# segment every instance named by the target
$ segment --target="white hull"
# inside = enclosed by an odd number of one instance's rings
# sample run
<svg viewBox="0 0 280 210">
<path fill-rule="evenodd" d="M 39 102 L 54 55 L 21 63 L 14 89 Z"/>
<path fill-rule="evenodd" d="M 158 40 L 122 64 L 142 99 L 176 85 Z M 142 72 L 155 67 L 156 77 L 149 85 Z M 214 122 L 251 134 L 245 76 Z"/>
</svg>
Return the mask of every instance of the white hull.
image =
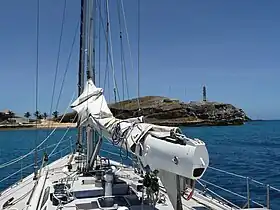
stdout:
<svg viewBox="0 0 280 210">
<path fill-rule="evenodd" d="M 73 195 L 74 190 L 80 194 L 88 192 L 96 193 L 96 197 L 92 196 L 85 198 L 75 198 L 71 201 L 60 206 L 63 209 L 101 209 L 100 207 L 92 208 L 85 207 L 91 205 L 91 202 L 96 201 L 103 196 L 98 196 L 100 190 L 103 191 L 100 187 L 96 186 L 94 177 L 84 177 L 77 174 L 77 169 L 79 162 L 75 160 L 75 157 L 80 156 L 77 154 L 69 154 L 42 168 L 39 172 L 39 177 L 37 180 L 33 180 L 33 174 L 30 175 L 3 191 L 0 196 L 0 209 L 47 209 L 47 210 L 54 209 L 58 209 L 58 206 L 54 206 L 50 198 L 50 193 L 54 192 L 53 182 L 65 182 L 66 180 L 70 187 L 69 190 Z M 217 200 L 208 196 L 204 195 L 196 189 L 193 196 L 190 200 L 181 199 L 183 208 L 184 210 L 191 209 L 197 210 L 208 209 L 221 210 L 236 209 Z M 126 167 L 115 161 L 110 161 L 112 165 L 118 165 L 118 177 L 130 186 L 134 183 L 141 179 L 139 175 L 135 174 L 132 167 Z M 173 207 L 164 189 L 160 189 L 160 196 L 163 201 L 161 203 L 157 202 L 155 209 L 163 210 L 168 209 L 172 210 Z M 72 165 L 72 169 L 69 173 L 67 166 L 70 162 Z M 131 206 L 131 209 L 142 209 L 141 205 L 139 206 Z M 143 206 L 143 209 L 153 209 L 153 207 Z M 7 204 L 9 199 L 11 199 L 10 205 L 7 205 L 3 208 L 3 205 Z M 45 191 L 49 187 L 49 193 Z M 139 198 L 142 194 L 138 192 Z M 83 185 L 81 180 L 85 180 Z M 79 206 L 83 206 L 83 208 L 78 208 Z M 47 193 L 44 197 L 45 192 Z"/>
</svg>

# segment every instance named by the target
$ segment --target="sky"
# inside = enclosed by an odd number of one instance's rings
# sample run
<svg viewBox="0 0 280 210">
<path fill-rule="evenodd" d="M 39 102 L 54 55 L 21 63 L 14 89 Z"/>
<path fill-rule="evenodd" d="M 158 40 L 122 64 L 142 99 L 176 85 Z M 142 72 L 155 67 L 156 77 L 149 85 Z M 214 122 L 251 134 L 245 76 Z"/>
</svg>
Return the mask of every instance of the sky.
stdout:
<svg viewBox="0 0 280 210">
<path fill-rule="evenodd" d="M 252 119 L 280 119 L 280 99 L 279 95 L 280 85 L 279 81 L 280 75 L 280 15 L 279 11 L 280 2 L 276 0 L 267 1 L 263 0 L 237 0 L 233 1 L 215 0 L 208 1 L 196 0 L 142 0 L 140 4 L 140 79 L 140 96 L 151 95 L 157 95 L 180 99 L 184 102 L 202 100 L 202 87 L 206 84 L 208 100 L 229 103 L 243 109 Z M 10 109 L 19 114 L 35 111 L 36 34 L 36 0 L 2 0 L 0 4 L 0 87 L 1 93 L 0 110 Z M 50 112 L 53 85 L 58 55 L 58 49 L 64 3 L 64 0 L 40 0 L 39 56 L 39 88 L 38 109 L 42 112 Z M 57 106 L 58 95 L 80 15 L 80 4 L 78 0 L 67 0 L 65 21 L 62 39 L 61 51 L 59 59 L 58 72 L 53 109 L 57 108 L 60 113 L 64 112 L 72 98 L 77 96 L 77 78 L 79 51 L 79 39 L 76 37 L 61 97 Z M 129 54 L 128 46 L 123 28 L 123 42 L 129 92 L 129 97 L 137 97 L 138 28 L 137 0 L 123 0 L 132 56 L 132 63 Z M 113 81 L 111 68 L 108 82 L 104 83 L 106 64 L 104 34 L 101 26 L 99 35 L 99 24 L 96 24 L 96 67 L 98 74 L 97 86 L 105 87 L 105 94 L 108 101 L 113 102 Z M 119 34 L 120 30 L 116 1 L 110 0 L 109 4 L 114 68 L 119 91 L 122 99 L 121 53 Z M 128 97 L 126 93 L 124 98 Z"/>
</svg>

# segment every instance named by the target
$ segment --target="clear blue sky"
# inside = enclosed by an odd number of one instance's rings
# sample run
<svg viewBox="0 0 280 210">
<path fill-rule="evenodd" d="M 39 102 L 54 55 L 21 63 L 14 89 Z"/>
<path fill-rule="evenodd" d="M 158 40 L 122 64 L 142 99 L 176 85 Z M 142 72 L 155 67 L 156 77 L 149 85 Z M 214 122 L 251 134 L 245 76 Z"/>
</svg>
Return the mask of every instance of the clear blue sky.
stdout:
<svg viewBox="0 0 280 210">
<path fill-rule="evenodd" d="M 275 119 L 280 117 L 280 98 L 279 94 L 280 86 L 280 58 L 280 2 L 276 0 L 267 1 L 263 0 L 237 0 L 233 1 L 213 0 L 209 1 L 169 0 L 141 0 L 141 35 L 140 40 L 141 48 L 140 59 L 141 85 L 140 95 L 161 95 L 177 98 L 183 101 L 200 100 L 203 85 L 207 86 L 209 100 L 231 103 L 243 109 L 253 118 Z M 0 110 L 8 108 L 18 113 L 35 112 L 35 75 L 36 53 L 36 0 L 7 0 L 0 2 L 0 85 L 1 94 Z M 49 112 L 53 81 L 56 64 L 59 37 L 64 0 L 41 0 L 40 29 L 39 95 L 39 110 Z M 79 16 L 79 0 L 67 0 L 66 19 L 63 38 L 56 95 L 56 101 L 66 63 Z M 59 108 L 60 113 L 64 110 L 76 89 L 78 61 L 78 40 L 77 38 Z M 137 0 L 124 0 L 129 34 L 131 43 L 134 66 L 137 67 Z M 118 21 L 115 1 L 110 1 L 113 47 L 117 78 L 120 82 L 120 51 Z M 136 87 L 137 77 L 136 68 L 132 70 L 128 59 L 126 58 L 130 92 L 131 97 L 137 95 Z M 101 58 L 101 71 L 104 71 L 104 58 Z M 112 84 L 110 97 L 112 101 Z M 128 58 L 128 50 L 125 57 Z M 106 96 L 109 98 L 108 90 Z"/>
</svg>

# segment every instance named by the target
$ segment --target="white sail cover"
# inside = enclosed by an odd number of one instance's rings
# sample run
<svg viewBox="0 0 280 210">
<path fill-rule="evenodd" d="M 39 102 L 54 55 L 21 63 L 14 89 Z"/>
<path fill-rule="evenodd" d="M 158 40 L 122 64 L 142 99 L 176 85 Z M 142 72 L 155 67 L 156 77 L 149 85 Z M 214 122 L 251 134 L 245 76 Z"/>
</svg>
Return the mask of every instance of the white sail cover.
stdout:
<svg viewBox="0 0 280 210">
<path fill-rule="evenodd" d="M 107 139 L 120 146 L 126 146 L 130 152 L 134 153 L 141 162 L 145 168 L 147 165 L 151 170 L 160 169 L 174 173 L 188 178 L 197 179 L 202 176 L 209 163 L 208 153 L 203 141 L 186 138 L 177 127 L 158 126 L 152 124 L 144 123 L 141 118 L 133 118 L 122 120 L 115 118 L 111 112 L 104 97 L 102 88 L 97 88 L 90 78 L 86 83 L 82 94 L 75 100 L 71 106 L 79 115 L 78 126 L 87 124 L 91 125 L 94 129 Z M 177 143 L 175 135 L 184 139 L 184 144 Z"/>
</svg>

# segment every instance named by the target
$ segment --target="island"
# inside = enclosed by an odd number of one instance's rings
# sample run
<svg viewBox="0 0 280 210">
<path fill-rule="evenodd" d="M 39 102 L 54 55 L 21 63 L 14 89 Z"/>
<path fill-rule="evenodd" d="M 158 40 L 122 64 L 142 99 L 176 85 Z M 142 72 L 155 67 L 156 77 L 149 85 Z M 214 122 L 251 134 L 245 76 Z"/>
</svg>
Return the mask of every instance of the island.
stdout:
<svg viewBox="0 0 280 210">
<path fill-rule="evenodd" d="M 201 101 L 182 102 L 178 100 L 160 96 L 147 96 L 139 98 L 139 104 L 137 98 L 114 103 L 109 105 L 110 110 L 116 118 L 123 119 L 142 116 L 144 117 L 144 122 L 160 125 L 173 126 L 214 126 L 237 125 L 241 125 L 245 122 L 251 120 L 242 109 L 236 107 L 230 104 L 225 103 L 213 102 L 205 100 Z M 76 112 L 72 112 L 65 115 L 63 119 L 61 119 L 61 115 L 58 119 L 65 123 L 75 121 Z"/>
<path fill-rule="evenodd" d="M 115 103 L 109 105 L 110 110 L 116 118 L 123 119 L 144 116 L 144 122 L 158 125 L 173 126 L 214 126 L 237 125 L 241 125 L 245 122 L 251 120 L 242 109 L 236 107 L 231 104 L 207 101 L 205 96 L 202 101 L 197 101 L 183 102 L 176 99 L 171 99 L 167 97 L 157 96 L 145 96 L 138 99 L 136 98 Z M 6 110 L 0 113 L 0 129 L 17 129 L 28 128 L 35 129 L 33 128 L 50 129 L 56 127 L 60 128 L 77 127 L 77 115 L 75 112 L 71 112 L 64 115 L 59 116 L 57 111 L 53 112 L 52 117 L 49 117 L 46 112 L 42 114 L 38 111 L 34 113 L 35 119 L 30 118 L 31 114 L 27 111 L 23 117 L 17 116 L 10 110 Z"/>
</svg>

